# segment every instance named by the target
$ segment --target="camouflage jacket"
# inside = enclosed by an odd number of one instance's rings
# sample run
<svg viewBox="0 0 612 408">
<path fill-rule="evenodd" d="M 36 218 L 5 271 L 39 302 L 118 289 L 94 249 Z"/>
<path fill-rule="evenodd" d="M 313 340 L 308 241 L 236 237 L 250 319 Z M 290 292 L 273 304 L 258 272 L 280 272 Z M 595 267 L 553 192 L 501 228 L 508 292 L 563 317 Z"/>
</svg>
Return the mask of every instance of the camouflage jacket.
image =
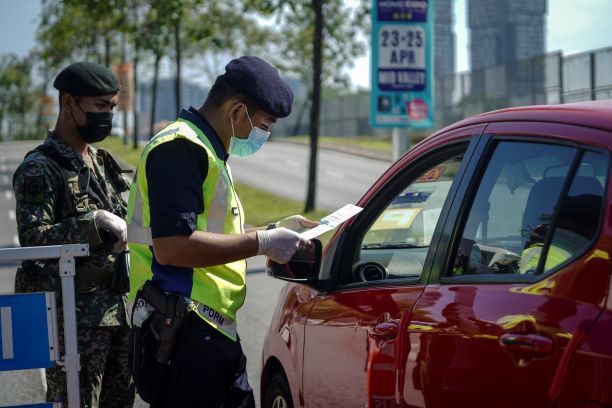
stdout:
<svg viewBox="0 0 612 408">
<path fill-rule="evenodd" d="M 66 143 L 54 133 L 50 132 L 43 145 L 28 153 L 12 177 L 16 201 L 16 217 L 20 246 L 36 246 L 78 243 L 89 243 L 91 257 L 77 258 L 75 282 L 78 327 L 90 327 L 126 325 L 126 306 L 127 294 L 110 289 L 115 267 L 115 257 L 108 245 L 103 242 L 95 226 L 93 215 L 96 209 L 106 209 L 125 219 L 127 205 L 119 193 L 129 190 L 129 184 L 124 180 L 119 167 L 107 151 L 89 146 L 89 152 L 96 171 L 91 171 L 80 156 Z M 61 287 L 58 269 L 58 260 L 43 262 L 25 261 L 16 273 L 15 292 L 56 291 L 59 304 Z"/>
</svg>

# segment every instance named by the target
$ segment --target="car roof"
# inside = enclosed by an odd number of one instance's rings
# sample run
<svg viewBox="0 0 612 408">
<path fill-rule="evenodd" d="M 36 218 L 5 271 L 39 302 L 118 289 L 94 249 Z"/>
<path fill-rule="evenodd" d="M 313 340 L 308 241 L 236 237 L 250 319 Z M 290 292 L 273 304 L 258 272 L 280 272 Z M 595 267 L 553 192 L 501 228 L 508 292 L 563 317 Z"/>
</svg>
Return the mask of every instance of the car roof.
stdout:
<svg viewBox="0 0 612 408">
<path fill-rule="evenodd" d="M 462 120 L 436 132 L 434 135 L 442 134 L 461 127 L 486 123 L 497 122 L 513 122 L 517 121 L 530 122 L 546 122 L 570 124 L 583 126 L 605 130 L 612 131 L 612 99 L 604 100 L 572 103 L 556 105 L 537 105 L 503 109 L 481 114 Z"/>
</svg>

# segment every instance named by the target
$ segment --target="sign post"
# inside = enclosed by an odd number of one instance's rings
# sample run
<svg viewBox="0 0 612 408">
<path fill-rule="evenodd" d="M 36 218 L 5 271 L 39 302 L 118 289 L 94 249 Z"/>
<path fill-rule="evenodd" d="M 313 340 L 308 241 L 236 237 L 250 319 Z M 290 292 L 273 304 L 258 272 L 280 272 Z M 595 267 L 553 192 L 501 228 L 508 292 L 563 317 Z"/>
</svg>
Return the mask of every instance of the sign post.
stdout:
<svg viewBox="0 0 612 408">
<path fill-rule="evenodd" d="M 434 0 L 373 0 L 372 12 L 371 89 L 371 127 L 393 127 L 394 157 L 396 148 L 401 149 L 404 144 L 407 148 L 407 140 L 400 144 L 400 128 L 428 129 L 434 126 L 434 101 L 433 44 Z"/>
</svg>

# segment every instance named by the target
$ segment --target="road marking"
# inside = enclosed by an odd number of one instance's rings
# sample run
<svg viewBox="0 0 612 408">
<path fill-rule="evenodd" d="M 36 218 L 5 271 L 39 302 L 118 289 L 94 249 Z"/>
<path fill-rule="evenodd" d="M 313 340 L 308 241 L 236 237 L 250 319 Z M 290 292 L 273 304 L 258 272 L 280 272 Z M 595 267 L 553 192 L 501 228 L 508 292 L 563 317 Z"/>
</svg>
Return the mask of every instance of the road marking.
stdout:
<svg viewBox="0 0 612 408">
<path fill-rule="evenodd" d="M 10 307 L 0 307 L 0 320 L 2 339 L 2 359 L 14 359 L 13 338 L 13 329 L 11 312 L 12 308 Z"/>
<path fill-rule="evenodd" d="M 8 200 L 12 200 L 13 196 L 12 192 L 9 190 L 5 190 L 4 194 L 6 199 Z"/>
<path fill-rule="evenodd" d="M 9 211 L 8 209 L 8 215 L 10 220 L 14 220 L 16 219 L 16 215 L 15 210 L 10 209 Z"/>
<path fill-rule="evenodd" d="M 342 173 L 337 172 L 328 170 L 326 170 L 325 173 L 335 178 L 342 179 L 346 178 L 344 177 L 346 176 Z"/>
<path fill-rule="evenodd" d="M 17 235 L 13 235 L 13 246 L 16 247 L 20 247 L 20 243 L 19 239 Z"/>
</svg>

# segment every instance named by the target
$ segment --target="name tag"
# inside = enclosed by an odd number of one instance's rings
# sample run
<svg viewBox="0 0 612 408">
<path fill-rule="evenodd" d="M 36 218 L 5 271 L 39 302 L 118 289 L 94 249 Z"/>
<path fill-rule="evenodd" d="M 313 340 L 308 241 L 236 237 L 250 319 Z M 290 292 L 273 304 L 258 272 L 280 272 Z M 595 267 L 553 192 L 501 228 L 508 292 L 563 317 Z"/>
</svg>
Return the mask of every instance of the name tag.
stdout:
<svg viewBox="0 0 612 408">
<path fill-rule="evenodd" d="M 192 302 L 192 304 L 195 308 L 196 313 L 204 320 L 212 326 L 236 342 L 237 338 L 237 326 L 235 321 L 206 305 L 188 300 Z"/>
</svg>

